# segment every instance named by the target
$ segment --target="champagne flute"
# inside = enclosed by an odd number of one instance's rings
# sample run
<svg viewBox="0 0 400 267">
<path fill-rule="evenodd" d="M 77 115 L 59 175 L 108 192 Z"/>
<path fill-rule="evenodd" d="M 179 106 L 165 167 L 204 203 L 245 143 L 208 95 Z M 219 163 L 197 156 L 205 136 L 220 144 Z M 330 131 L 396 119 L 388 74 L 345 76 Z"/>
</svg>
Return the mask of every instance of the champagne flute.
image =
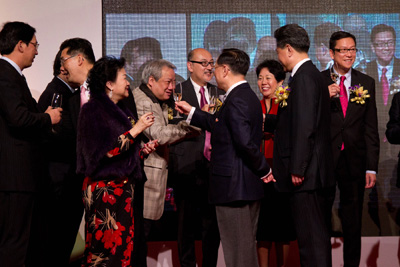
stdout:
<svg viewBox="0 0 400 267">
<path fill-rule="evenodd" d="M 179 86 L 176 86 L 174 91 L 173 94 L 174 101 L 177 102 L 181 101 L 182 97 L 182 91 L 183 93 L 182 87 L 182 83 L 179 83 Z M 179 112 L 177 110 L 176 116 L 175 114 L 174 118 L 182 118 L 184 117 L 180 116 Z"/>
<path fill-rule="evenodd" d="M 339 77 L 339 75 L 334 72 L 333 67 L 335 65 L 333 65 L 329 68 L 330 72 L 330 76 L 333 82 L 336 83 L 337 83 L 337 81 Z M 338 93 L 334 96 L 332 97 L 337 98 L 341 97 L 342 96 Z M 333 63 L 336 64 L 336 62 Z"/>
<path fill-rule="evenodd" d="M 62 106 L 62 94 L 58 93 L 54 93 L 52 98 L 51 105 L 52 108 L 58 108 Z"/>
<path fill-rule="evenodd" d="M 216 112 L 218 100 L 217 89 L 216 87 L 211 87 L 209 93 L 210 93 L 209 96 L 210 101 L 209 104 L 209 112 L 210 114 L 214 114 Z"/>
</svg>

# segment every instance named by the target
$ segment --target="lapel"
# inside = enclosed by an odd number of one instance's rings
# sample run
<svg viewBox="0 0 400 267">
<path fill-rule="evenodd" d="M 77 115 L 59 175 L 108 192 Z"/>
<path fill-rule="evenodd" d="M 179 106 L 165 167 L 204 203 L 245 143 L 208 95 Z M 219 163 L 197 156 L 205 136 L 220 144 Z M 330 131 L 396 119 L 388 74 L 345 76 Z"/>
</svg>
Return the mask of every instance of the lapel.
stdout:
<svg viewBox="0 0 400 267">
<path fill-rule="evenodd" d="M 190 79 L 189 77 L 189 79 L 185 81 L 182 85 L 182 90 L 184 91 L 181 99 L 187 101 L 190 105 L 194 106 L 196 109 L 200 109 L 200 108 L 196 94 L 192 83 Z"/>
<path fill-rule="evenodd" d="M 350 100 L 352 97 L 350 91 L 349 94 L 349 100 L 345 121 L 347 117 L 352 115 L 357 107 L 356 104 L 357 106 L 356 102 L 351 102 L 351 100 Z M 351 85 L 352 87 L 355 85 L 361 84 L 360 78 L 357 72 L 353 69 L 352 68 L 351 79 Z"/>
</svg>

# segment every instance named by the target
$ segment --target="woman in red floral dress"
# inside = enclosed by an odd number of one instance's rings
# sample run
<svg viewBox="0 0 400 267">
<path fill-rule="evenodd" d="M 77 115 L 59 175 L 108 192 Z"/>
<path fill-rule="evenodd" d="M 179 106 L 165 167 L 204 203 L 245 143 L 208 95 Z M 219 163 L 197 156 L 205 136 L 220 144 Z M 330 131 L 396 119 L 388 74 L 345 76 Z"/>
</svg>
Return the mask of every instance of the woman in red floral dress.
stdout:
<svg viewBox="0 0 400 267">
<path fill-rule="evenodd" d="M 145 154 L 151 153 L 156 145 L 157 141 L 148 143 L 141 149 L 140 144 L 141 139 L 140 133 L 153 124 L 154 120 L 152 113 L 148 113 L 138 119 L 119 101 L 128 96 L 129 83 L 126 79 L 126 73 L 124 69 L 125 60 L 108 57 L 103 57 L 95 63 L 89 74 L 88 81 L 90 92 L 90 101 L 83 105 L 79 116 L 77 146 L 77 172 L 85 175 L 83 186 L 83 199 L 85 207 L 85 218 L 86 244 L 82 266 L 133 266 L 132 258 L 134 233 L 133 200 L 135 189 L 135 184 L 142 184 L 142 176 L 141 157 Z"/>
</svg>

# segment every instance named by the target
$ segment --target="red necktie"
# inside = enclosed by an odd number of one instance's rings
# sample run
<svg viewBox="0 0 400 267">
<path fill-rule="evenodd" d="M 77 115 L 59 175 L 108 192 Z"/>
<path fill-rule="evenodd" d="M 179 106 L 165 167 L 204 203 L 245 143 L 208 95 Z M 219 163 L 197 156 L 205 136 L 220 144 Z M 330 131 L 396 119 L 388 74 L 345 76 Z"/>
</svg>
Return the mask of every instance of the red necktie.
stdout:
<svg viewBox="0 0 400 267">
<path fill-rule="evenodd" d="M 211 158 L 211 146 L 210 142 L 211 138 L 211 133 L 207 131 L 205 133 L 205 141 L 203 153 L 209 162 Z M 202 107 L 207 104 L 207 102 L 205 96 L 205 91 L 204 87 L 201 87 L 200 90 L 200 96 L 201 94 L 200 103 L 200 108 L 204 108 Z"/>
<path fill-rule="evenodd" d="M 386 106 L 388 101 L 389 89 L 389 84 L 386 76 L 387 70 L 388 69 L 384 68 L 382 70 L 381 82 L 382 86 L 382 94 L 384 105 Z"/>
<path fill-rule="evenodd" d="M 344 80 L 347 78 L 345 76 L 341 76 L 340 79 L 340 85 L 339 83 L 340 89 L 340 100 L 343 112 L 344 118 L 346 115 L 346 113 L 348 105 L 347 91 L 344 84 Z"/>
</svg>

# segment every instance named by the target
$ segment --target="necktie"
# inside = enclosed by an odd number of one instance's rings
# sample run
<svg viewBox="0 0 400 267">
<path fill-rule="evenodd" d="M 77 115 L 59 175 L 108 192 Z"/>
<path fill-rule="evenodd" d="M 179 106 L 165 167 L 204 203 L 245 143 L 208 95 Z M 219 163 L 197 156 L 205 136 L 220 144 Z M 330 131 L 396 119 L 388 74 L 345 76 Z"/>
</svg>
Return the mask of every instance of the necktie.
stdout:
<svg viewBox="0 0 400 267">
<path fill-rule="evenodd" d="M 205 133 L 205 141 L 203 153 L 209 162 L 211 158 L 211 146 L 210 142 L 211 138 L 211 133 L 207 131 Z M 205 91 L 204 87 L 201 87 L 200 90 L 200 96 L 201 94 L 200 103 L 200 108 L 203 108 L 204 105 L 208 103 L 207 102 L 205 96 Z"/>
<path fill-rule="evenodd" d="M 382 86 L 382 92 L 383 102 L 385 106 L 387 105 L 389 92 L 389 84 L 386 76 L 387 70 L 388 69 L 384 68 L 382 70 L 381 82 Z"/>
<path fill-rule="evenodd" d="M 346 113 L 348 105 L 347 91 L 344 84 L 344 80 L 347 78 L 345 76 L 341 76 L 340 79 L 340 85 L 339 83 L 340 89 L 340 100 L 343 112 L 344 118 L 346 115 Z"/>
<path fill-rule="evenodd" d="M 80 88 L 80 99 L 81 105 L 80 105 L 81 107 L 86 103 L 88 102 L 88 98 L 86 94 L 86 91 L 87 89 L 83 84 Z"/>
</svg>

